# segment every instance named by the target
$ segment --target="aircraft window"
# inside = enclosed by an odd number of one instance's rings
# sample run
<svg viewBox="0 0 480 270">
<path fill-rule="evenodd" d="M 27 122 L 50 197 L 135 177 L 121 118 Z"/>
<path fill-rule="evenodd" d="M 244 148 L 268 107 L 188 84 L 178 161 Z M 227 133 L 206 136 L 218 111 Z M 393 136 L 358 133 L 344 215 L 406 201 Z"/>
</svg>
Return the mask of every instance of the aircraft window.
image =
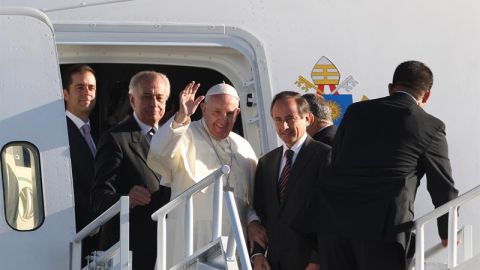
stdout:
<svg viewBox="0 0 480 270">
<path fill-rule="evenodd" d="M 5 216 L 8 224 L 14 229 L 20 231 L 28 231 L 37 229 L 44 222 L 44 211 L 38 149 L 31 144 L 24 142 L 15 142 L 5 146 L 2 151 L 2 172 L 5 212 Z"/>
</svg>

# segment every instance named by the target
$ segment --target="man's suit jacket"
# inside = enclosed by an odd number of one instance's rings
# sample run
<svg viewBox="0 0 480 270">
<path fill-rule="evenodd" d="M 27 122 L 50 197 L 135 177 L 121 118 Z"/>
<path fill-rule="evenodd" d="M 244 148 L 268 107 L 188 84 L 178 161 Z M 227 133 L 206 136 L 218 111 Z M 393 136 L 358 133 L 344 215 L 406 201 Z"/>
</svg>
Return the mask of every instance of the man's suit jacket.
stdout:
<svg viewBox="0 0 480 270">
<path fill-rule="evenodd" d="M 90 202 L 90 193 L 94 180 L 94 157 L 84 137 L 79 129 L 69 117 L 66 116 L 71 156 L 72 174 L 74 187 L 75 205 L 75 214 L 77 231 L 79 231 L 94 219 L 95 215 L 94 214 L 93 208 Z"/>
<path fill-rule="evenodd" d="M 285 201 L 280 205 L 277 189 L 281 160 L 283 152 L 283 147 L 279 147 L 268 153 L 260 159 L 256 169 L 254 196 L 254 207 L 261 220 L 262 224 L 266 229 L 269 241 L 268 253 L 267 257 L 273 269 L 304 269 L 309 262 L 318 262 L 308 242 L 289 227 L 292 222 L 301 210 L 306 208 L 315 185 L 322 180 L 324 172 L 330 161 L 331 148 L 327 145 L 313 140 L 311 137 L 307 137 L 294 162 L 292 168 L 286 188 Z"/>
<path fill-rule="evenodd" d="M 149 147 L 149 143 L 141 130 L 134 117 L 131 116 L 108 131 L 101 137 L 98 147 L 95 163 L 95 184 L 92 195 L 93 203 L 97 213 L 101 213 L 117 202 L 122 195 L 127 195 L 134 185 L 139 185 L 155 191 L 151 195 L 151 201 L 148 205 L 135 207 L 130 210 L 130 248 L 133 252 L 133 266 L 137 269 L 143 262 L 136 259 L 139 255 L 147 253 L 154 256 L 148 256 L 148 268 L 153 267 L 156 249 L 156 223 L 151 219 L 151 215 L 170 200 L 170 188 L 159 185 L 161 176 L 150 169 L 146 163 Z M 100 242 L 101 248 L 106 248 L 118 241 L 119 233 L 118 217 L 114 222 L 107 223 L 101 231 Z"/>
<path fill-rule="evenodd" d="M 414 216 L 414 202 L 417 189 L 421 179 L 426 173 L 427 187 L 435 208 L 458 196 L 458 192 L 454 187 L 448 153 L 444 123 L 426 112 L 418 106 L 412 97 L 404 93 L 396 93 L 388 97 L 352 104 L 347 111 L 337 132 L 332 153 L 332 176 L 323 182 L 324 192 L 335 214 L 323 223 L 327 227 L 322 230 L 328 233 L 333 232 L 342 236 L 356 239 L 385 240 L 397 241 L 405 247 L 410 237 L 410 230 Z M 448 221 L 447 215 L 439 219 L 438 225 L 440 237 L 446 240 Z"/>
<path fill-rule="evenodd" d="M 333 145 L 333 142 L 337 129 L 335 125 L 331 125 L 322 129 L 316 133 L 313 137 L 313 139 L 324 143 L 331 146 Z"/>
</svg>

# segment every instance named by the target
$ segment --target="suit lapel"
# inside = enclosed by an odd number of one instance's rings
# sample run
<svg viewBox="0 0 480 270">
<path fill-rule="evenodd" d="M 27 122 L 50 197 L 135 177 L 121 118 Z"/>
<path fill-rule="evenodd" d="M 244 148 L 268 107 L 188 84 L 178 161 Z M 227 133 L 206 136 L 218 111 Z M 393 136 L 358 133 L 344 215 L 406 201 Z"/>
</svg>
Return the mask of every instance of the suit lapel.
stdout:
<svg viewBox="0 0 480 270">
<path fill-rule="evenodd" d="M 278 212 L 280 209 L 280 205 L 279 200 L 280 202 L 277 186 L 278 179 L 279 177 L 279 173 L 282 155 L 283 153 L 283 147 L 278 147 L 273 154 L 272 161 L 272 165 L 274 165 L 270 167 L 269 174 L 266 179 L 269 179 L 268 188 L 268 194 L 273 194 L 273 198 L 274 202 L 273 204 Z"/>
<path fill-rule="evenodd" d="M 67 119 L 67 123 L 68 133 L 69 137 L 70 151 L 75 151 L 77 155 L 82 156 L 80 157 L 88 158 L 89 162 L 93 162 L 94 158 L 95 158 L 90 149 L 82 133 L 81 132 L 72 120 L 67 116 L 66 119 Z"/>
<path fill-rule="evenodd" d="M 149 169 L 155 176 L 159 182 L 161 180 L 161 176 L 153 171 L 152 169 L 148 167 L 147 163 L 147 159 L 149 148 L 149 143 L 144 135 L 142 134 L 141 129 L 137 123 L 133 116 L 131 116 L 129 120 L 131 127 L 131 133 L 130 131 L 131 140 L 129 143 L 130 148 L 133 150 L 142 161 Z"/>
</svg>

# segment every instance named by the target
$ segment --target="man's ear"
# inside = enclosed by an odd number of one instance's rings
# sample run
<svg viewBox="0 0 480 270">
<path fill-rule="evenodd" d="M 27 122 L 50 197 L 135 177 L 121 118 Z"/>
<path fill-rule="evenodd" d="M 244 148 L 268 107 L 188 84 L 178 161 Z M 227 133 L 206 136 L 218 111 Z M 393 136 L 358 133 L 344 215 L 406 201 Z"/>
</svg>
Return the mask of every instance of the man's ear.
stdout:
<svg viewBox="0 0 480 270">
<path fill-rule="evenodd" d="M 202 116 L 205 115 L 206 107 L 205 102 L 201 102 L 203 103 L 200 103 L 200 107 L 202 112 Z"/>
<path fill-rule="evenodd" d="M 422 108 L 424 107 L 430 96 L 430 90 L 426 90 L 428 91 L 425 91 L 423 95 L 419 101 L 418 100 L 418 105 Z"/>
<path fill-rule="evenodd" d="M 393 92 L 393 85 L 394 84 L 390 83 L 388 84 L 389 94 L 390 95 L 394 94 L 393 93 L 392 90 Z"/>
<path fill-rule="evenodd" d="M 313 123 L 314 119 L 314 115 L 310 112 L 308 112 L 305 116 L 307 122 L 307 126 L 309 126 Z"/>
<path fill-rule="evenodd" d="M 430 90 L 427 90 L 424 94 L 421 100 L 422 103 L 426 103 L 428 100 L 430 96 L 430 92 L 431 94 Z"/>
<path fill-rule="evenodd" d="M 132 94 L 129 94 L 129 98 L 130 104 L 133 110 L 134 106 L 134 98 Z"/>
<path fill-rule="evenodd" d="M 63 89 L 63 94 L 65 102 L 68 98 L 69 93 L 67 89 Z"/>
</svg>

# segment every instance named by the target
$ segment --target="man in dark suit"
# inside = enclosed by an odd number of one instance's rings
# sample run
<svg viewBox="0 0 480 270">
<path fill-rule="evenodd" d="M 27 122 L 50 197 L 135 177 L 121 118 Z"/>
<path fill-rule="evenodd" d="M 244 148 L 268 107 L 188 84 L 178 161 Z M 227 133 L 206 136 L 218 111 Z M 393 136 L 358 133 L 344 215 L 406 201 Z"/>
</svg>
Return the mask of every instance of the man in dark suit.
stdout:
<svg viewBox="0 0 480 270">
<path fill-rule="evenodd" d="M 322 220 L 320 238 L 320 250 L 322 269 L 391 269 L 405 269 L 405 253 L 410 237 L 416 191 L 422 177 L 427 176 L 427 188 L 436 208 L 456 197 L 458 193 L 454 186 L 448 154 L 444 123 L 423 110 L 424 105 L 430 97 L 433 75 L 430 69 L 419 61 L 409 61 L 401 64 L 396 68 L 392 82 L 389 86 L 389 96 L 379 99 L 355 103 L 349 107 L 337 132 L 332 154 L 332 176 L 322 183 L 323 193 L 331 207 L 330 215 Z M 447 245 L 448 214 L 438 219 L 438 231 L 443 244 Z"/>
<path fill-rule="evenodd" d="M 170 200 L 170 189 L 159 184 L 161 177 L 148 167 L 146 162 L 151 137 L 158 128 L 158 122 L 163 117 L 165 110 L 165 105 L 170 93 L 170 86 L 167 76 L 153 71 L 142 71 L 132 77 L 129 87 L 129 98 L 134 114 L 105 133 L 100 140 L 95 165 L 95 184 L 92 195 L 93 203 L 97 212 L 102 212 L 119 200 L 120 196 L 126 195 L 130 197 L 130 249 L 133 253 L 132 269 L 154 269 L 156 254 L 156 223 L 151 219 L 151 215 Z M 119 240 L 119 225 L 118 218 L 113 222 L 107 223 L 101 231 L 100 242 L 101 248 L 107 248 Z"/>
<path fill-rule="evenodd" d="M 276 131 L 284 145 L 268 153 L 259 160 L 256 171 L 254 191 L 254 207 L 261 220 L 262 225 L 266 228 L 268 239 L 268 262 L 273 269 L 318 269 L 318 257 L 306 240 L 291 229 L 289 225 L 299 212 L 306 207 L 316 182 L 322 179 L 324 171 L 330 160 L 330 146 L 313 140 L 306 132 L 307 125 L 311 122 L 312 118 L 307 101 L 296 92 L 285 91 L 278 94 L 274 97 L 271 107 L 271 114 L 276 127 Z M 253 258 L 255 269 L 261 269 L 265 259 L 262 251 L 257 244 Z"/>
<path fill-rule="evenodd" d="M 67 124 L 69 140 L 73 182 L 74 186 L 76 227 L 77 233 L 93 220 L 95 216 L 90 200 L 90 191 L 93 185 L 94 175 L 94 171 L 95 143 L 90 133 L 90 125 L 89 116 L 95 105 L 96 97 L 96 80 L 94 71 L 90 66 L 80 64 L 70 67 L 63 76 L 63 84 L 64 88 L 63 93 L 66 106 Z M 82 258 L 90 254 L 96 247 L 96 242 L 95 237 L 87 237 L 82 244 Z M 85 264 L 85 260 L 81 260 Z"/>
<path fill-rule="evenodd" d="M 314 94 L 309 93 L 302 96 L 307 100 L 313 117 L 312 123 L 307 127 L 307 132 L 312 138 L 316 140 L 332 146 L 335 135 L 337 129 L 332 120 L 332 110 L 326 103 L 321 96 Z"/>
</svg>

